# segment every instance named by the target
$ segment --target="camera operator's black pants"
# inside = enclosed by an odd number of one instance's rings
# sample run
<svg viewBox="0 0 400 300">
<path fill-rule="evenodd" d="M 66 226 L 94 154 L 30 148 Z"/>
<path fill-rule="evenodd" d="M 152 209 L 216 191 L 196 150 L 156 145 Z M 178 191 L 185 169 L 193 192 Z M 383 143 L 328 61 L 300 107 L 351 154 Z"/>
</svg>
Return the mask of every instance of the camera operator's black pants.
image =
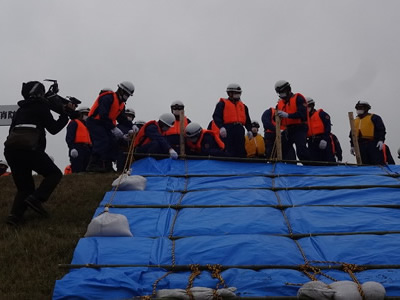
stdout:
<svg viewBox="0 0 400 300">
<path fill-rule="evenodd" d="M 11 169 L 13 179 L 17 189 L 17 193 L 10 213 L 18 217 L 22 217 L 27 207 L 24 201 L 29 195 L 33 195 L 38 199 L 43 202 L 47 201 L 51 194 L 59 183 L 63 176 L 61 171 L 44 151 L 9 150 L 5 149 L 4 154 L 7 161 Z M 32 172 L 33 171 L 44 177 L 37 189 L 36 190 Z"/>
</svg>

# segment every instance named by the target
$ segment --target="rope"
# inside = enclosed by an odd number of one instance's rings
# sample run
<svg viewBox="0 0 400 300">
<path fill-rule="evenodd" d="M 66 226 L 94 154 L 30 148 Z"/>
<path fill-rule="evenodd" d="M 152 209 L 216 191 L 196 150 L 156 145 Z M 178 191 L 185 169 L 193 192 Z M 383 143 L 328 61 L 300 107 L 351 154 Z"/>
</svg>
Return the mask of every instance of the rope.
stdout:
<svg viewBox="0 0 400 300">
<path fill-rule="evenodd" d="M 197 264 L 192 264 L 191 266 L 190 264 L 191 273 L 188 280 L 188 284 L 186 288 L 186 292 L 191 300 L 195 299 L 190 289 L 193 287 L 193 282 L 196 277 L 201 274 L 201 271 L 199 269 L 199 265 Z"/>
<path fill-rule="evenodd" d="M 112 202 L 113 201 L 121 183 L 123 176 L 122 176 L 126 171 L 127 173 L 126 174 L 130 175 L 130 171 L 127 171 L 127 166 L 130 165 L 128 166 L 132 165 L 133 159 L 134 146 L 134 142 L 136 137 L 136 133 L 134 133 L 132 137 L 131 144 L 130 142 L 127 158 L 125 162 L 123 170 L 119 178 L 117 185 L 114 189 L 112 194 L 110 198 L 105 206 L 104 212 L 108 212 Z"/>
</svg>

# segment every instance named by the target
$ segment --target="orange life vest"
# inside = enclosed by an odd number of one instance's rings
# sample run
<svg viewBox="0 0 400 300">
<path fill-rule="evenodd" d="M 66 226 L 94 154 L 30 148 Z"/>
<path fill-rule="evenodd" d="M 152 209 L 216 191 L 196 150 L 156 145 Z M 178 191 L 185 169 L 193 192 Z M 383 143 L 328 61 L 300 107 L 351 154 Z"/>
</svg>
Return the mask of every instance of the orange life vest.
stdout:
<svg viewBox="0 0 400 300">
<path fill-rule="evenodd" d="M 242 101 L 238 101 L 235 103 L 227 99 L 221 98 L 220 101 L 225 103 L 225 105 L 223 113 L 223 120 L 225 124 L 236 123 L 240 123 L 245 126 L 246 120 L 245 106 Z"/>
<path fill-rule="evenodd" d="M 75 121 L 77 124 L 77 128 L 76 130 L 74 143 L 82 143 L 91 145 L 92 143 L 90 137 L 89 132 L 87 128 L 84 123 L 80 120 L 76 119 L 77 120 L 72 120 L 71 122 Z"/>
<path fill-rule="evenodd" d="M 64 175 L 67 175 L 72 174 L 72 170 L 71 165 L 69 165 L 65 167 L 64 171 Z"/>
<path fill-rule="evenodd" d="M 324 123 L 323 122 L 320 116 L 320 112 L 324 111 L 321 109 L 320 109 L 316 111 L 309 117 L 309 123 L 307 136 L 309 137 L 319 135 L 324 133 L 325 129 Z"/>
<path fill-rule="evenodd" d="M 199 138 L 197 142 L 195 143 L 192 142 L 188 140 L 187 141 L 186 143 L 189 148 L 193 151 L 199 153 L 201 152 L 201 145 L 205 134 L 207 133 L 211 134 L 214 138 L 216 142 L 222 151 L 225 147 L 225 145 L 219 136 L 219 132 L 217 135 L 214 131 L 210 130 L 203 129 Z"/>
<path fill-rule="evenodd" d="M 98 113 L 95 115 L 97 109 L 99 105 L 99 99 L 103 96 L 110 94 L 114 95 L 113 96 L 113 102 L 110 108 L 109 112 L 108 117 L 113 123 L 116 127 L 116 120 L 119 115 L 123 110 L 125 106 L 124 102 L 120 103 L 118 97 L 116 93 L 111 91 L 107 91 L 107 92 L 102 93 L 98 96 L 90 110 L 88 116 L 98 120 L 100 119 L 100 115 Z"/>
<path fill-rule="evenodd" d="M 176 120 L 175 121 L 174 125 L 165 132 L 165 135 L 179 135 L 180 133 L 180 121 Z M 188 124 L 188 121 L 186 117 L 184 117 L 184 127 L 185 129 Z"/>
<path fill-rule="evenodd" d="M 153 120 L 144 124 L 140 129 L 135 139 L 134 143 L 134 147 L 135 147 L 147 144 L 152 140 L 145 135 L 145 131 L 148 126 L 152 124 L 156 125 L 158 130 L 161 135 L 164 135 L 157 121 Z"/>
<path fill-rule="evenodd" d="M 270 121 L 273 126 L 276 127 L 276 123 L 275 118 L 276 111 L 275 109 L 271 107 L 270 109 L 271 111 L 271 119 Z M 265 129 L 265 132 L 268 133 L 276 133 L 276 131 L 273 131 L 269 129 Z M 282 121 L 281 124 L 280 129 L 283 130 L 286 128 L 282 125 Z"/>
<path fill-rule="evenodd" d="M 303 96 L 301 94 L 297 93 L 292 96 L 288 102 L 289 103 L 285 103 L 283 99 L 280 99 L 277 105 L 277 109 L 285 112 L 289 114 L 292 114 L 297 112 L 297 107 L 296 100 L 299 95 Z M 305 123 L 307 123 L 299 118 L 295 119 L 287 118 L 282 118 L 281 123 L 283 126 L 299 124 Z M 304 106 L 307 107 L 307 103 L 304 99 Z M 307 114 L 307 120 L 308 118 L 308 112 Z"/>
</svg>

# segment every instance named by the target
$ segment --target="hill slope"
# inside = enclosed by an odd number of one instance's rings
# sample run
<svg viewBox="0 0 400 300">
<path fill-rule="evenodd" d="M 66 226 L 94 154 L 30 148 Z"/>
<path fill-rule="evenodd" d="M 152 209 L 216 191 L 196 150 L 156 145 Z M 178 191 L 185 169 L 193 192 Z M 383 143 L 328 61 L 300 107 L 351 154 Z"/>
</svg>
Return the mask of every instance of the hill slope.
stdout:
<svg viewBox="0 0 400 300">
<path fill-rule="evenodd" d="M 45 220 L 29 209 L 25 216 L 25 222 L 20 228 L 15 229 L 5 224 L 5 220 L 9 212 L 15 193 L 15 187 L 11 176 L 0 177 L 1 194 L 0 211 L 0 264 L 1 268 L 0 275 L 0 299 L 51 299 L 52 292 L 56 278 L 60 279 L 68 270 L 59 269 L 58 264 L 70 263 L 74 249 L 79 238 L 83 236 L 96 208 L 103 197 L 105 192 L 111 189 L 111 183 L 117 176 L 113 174 L 87 174 L 77 175 L 73 174 L 64 177 L 50 199 L 45 205 L 52 216 Z M 35 176 L 36 183 L 40 182 L 41 176 Z"/>
</svg>

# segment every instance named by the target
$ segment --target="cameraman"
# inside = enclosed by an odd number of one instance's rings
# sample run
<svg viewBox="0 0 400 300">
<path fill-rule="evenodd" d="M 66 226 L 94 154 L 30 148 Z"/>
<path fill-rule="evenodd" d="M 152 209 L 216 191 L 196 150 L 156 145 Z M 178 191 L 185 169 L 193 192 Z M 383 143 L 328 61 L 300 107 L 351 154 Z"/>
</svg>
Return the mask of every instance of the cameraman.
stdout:
<svg viewBox="0 0 400 300">
<path fill-rule="evenodd" d="M 48 216 L 47 211 L 43 208 L 42 203 L 48 200 L 48 199 L 62 178 L 62 173 L 52 160 L 45 152 L 46 145 L 45 130 L 54 135 L 61 131 L 66 125 L 69 119 L 66 110 L 73 110 L 73 106 L 69 104 L 64 104 L 63 110 L 58 111 L 59 117 L 55 120 L 50 110 L 51 105 L 45 95 L 45 88 L 43 84 L 37 81 L 31 81 L 23 84 L 21 93 L 24 99 L 18 102 L 19 107 L 15 114 L 10 127 L 9 134 L 5 143 L 4 154 L 9 164 L 17 190 L 11 210 L 10 214 L 7 219 L 6 223 L 10 225 L 17 226 L 22 222 L 23 214 L 28 206 L 37 213 L 43 216 Z M 44 177 L 37 189 L 31 172 L 34 171 Z"/>
</svg>

